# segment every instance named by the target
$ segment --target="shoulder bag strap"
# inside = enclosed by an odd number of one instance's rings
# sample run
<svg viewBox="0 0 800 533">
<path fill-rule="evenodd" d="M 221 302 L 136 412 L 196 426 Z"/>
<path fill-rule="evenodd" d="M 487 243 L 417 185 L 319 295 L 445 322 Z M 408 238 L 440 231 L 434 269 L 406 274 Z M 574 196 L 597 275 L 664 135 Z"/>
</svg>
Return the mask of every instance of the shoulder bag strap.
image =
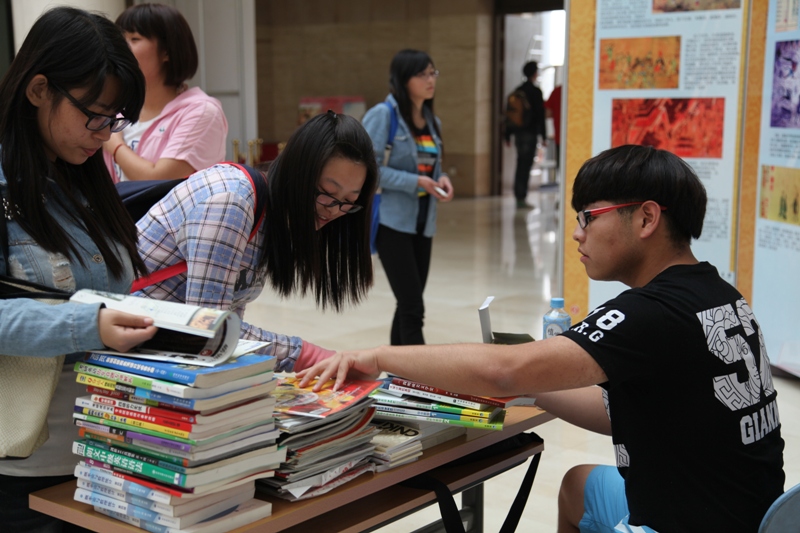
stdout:
<svg viewBox="0 0 800 533">
<path fill-rule="evenodd" d="M 383 166 L 388 166 L 388 162 L 391 154 L 394 139 L 398 126 L 398 120 L 396 111 L 390 102 L 385 102 L 382 103 L 387 106 L 390 112 L 390 124 L 389 133 L 384 151 Z"/>
</svg>

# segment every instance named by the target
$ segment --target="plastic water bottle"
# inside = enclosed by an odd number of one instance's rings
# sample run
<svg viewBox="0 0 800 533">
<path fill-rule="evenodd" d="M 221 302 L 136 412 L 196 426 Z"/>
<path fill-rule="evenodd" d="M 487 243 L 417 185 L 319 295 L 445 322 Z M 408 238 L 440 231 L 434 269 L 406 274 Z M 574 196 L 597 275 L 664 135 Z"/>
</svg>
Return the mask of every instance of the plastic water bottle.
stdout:
<svg viewBox="0 0 800 533">
<path fill-rule="evenodd" d="M 571 327 L 571 317 L 564 309 L 564 298 L 553 298 L 550 301 L 551 309 L 543 316 L 543 339 L 556 336 L 567 330 Z"/>
</svg>

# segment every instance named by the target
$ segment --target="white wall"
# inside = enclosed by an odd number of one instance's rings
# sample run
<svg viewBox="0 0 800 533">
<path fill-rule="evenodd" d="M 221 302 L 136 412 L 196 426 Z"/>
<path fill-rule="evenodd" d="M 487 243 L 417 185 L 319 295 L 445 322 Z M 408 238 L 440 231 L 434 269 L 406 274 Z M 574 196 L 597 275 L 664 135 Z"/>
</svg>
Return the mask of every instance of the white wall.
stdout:
<svg viewBox="0 0 800 533">
<path fill-rule="evenodd" d="M 11 0 L 14 37 L 15 54 L 19 49 L 29 30 L 41 14 L 48 9 L 53 7 L 67 5 L 91 11 L 103 12 L 113 21 L 125 8 L 125 0 Z"/>
</svg>

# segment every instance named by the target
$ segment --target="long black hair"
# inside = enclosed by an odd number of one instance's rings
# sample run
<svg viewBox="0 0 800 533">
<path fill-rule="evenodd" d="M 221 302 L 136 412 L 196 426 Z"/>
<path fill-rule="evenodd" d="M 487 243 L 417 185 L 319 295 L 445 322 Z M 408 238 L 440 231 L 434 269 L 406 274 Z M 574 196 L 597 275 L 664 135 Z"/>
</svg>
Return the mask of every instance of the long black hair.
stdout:
<svg viewBox="0 0 800 533">
<path fill-rule="evenodd" d="M 0 85 L 0 144 L 2 148 L 2 168 L 7 180 L 7 199 L 13 207 L 14 219 L 43 248 L 52 253 L 60 253 L 86 265 L 74 241 L 56 221 L 44 202 L 55 202 L 76 213 L 76 222 L 84 225 L 90 237 L 98 247 L 111 273 L 119 280 L 124 273 L 124 266 L 111 242 L 116 240 L 127 249 L 136 271 L 142 275 L 147 269 L 138 254 L 136 228 L 121 202 L 104 163 L 101 149 L 79 166 L 58 159 L 49 161 L 37 118 L 38 111 L 25 94 L 33 76 L 46 76 L 54 111 L 64 98 L 59 90 L 86 89 L 80 100 L 83 105 L 93 104 L 102 92 L 109 76 L 119 80 L 119 91 L 111 107 L 132 121 L 137 121 L 144 99 L 145 88 L 143 75 L 119 28 L 103 16 L 68 7 L 57 7 L 46 12 L 35 22 Z M 81 195 L 88 201 L 88 208 L 79 199 Z"/>
<path fill-rule="evenodd" d="M 369 241 L 369 233 L 373 199 L 377 184 L 378 171 L 371 140 L 361 124 L 352 117 L 330 112 L 316 116 L 305 123 L 288 139 L 285 147 L 268 169 L 269 192 L 264 242 L 259 267 L 265 271 L 274 289 L 284 297 L 298 291 L 301 295 L 313 290 L 317 304 L 324 309 L 329 305 L 340 312 L 345 304 L 357 304 L 373 283 L 373 269 Z M 355 203 L 363 207 L 360 211 L 344 215 L 316 230 L 316 193 L 323 168 L 332 158 L 341 158 L 364 165 L 366 169 L 365 182 Z"/>
<path fill-rule="evenodd" d="M 400 115 L 409 127 L 413 127 L 412 110 L 412 103 L 407 92 L 407 83 L 412 77 L 425 71 L 429 65 L 436 67 L 428 54 L 422 51 L 411 49 L 405 49 L 398 52 L 393 59 L 390 66 L 390 90 L 398 104 Z M 423 102 L 423 117 L 425 108 L 429 110 L 431 117 L 434 117 L 434 97 Z M 433 125 L 440 139 L 441 135 L 437 122 L 433 119 Z"/>
</svg>

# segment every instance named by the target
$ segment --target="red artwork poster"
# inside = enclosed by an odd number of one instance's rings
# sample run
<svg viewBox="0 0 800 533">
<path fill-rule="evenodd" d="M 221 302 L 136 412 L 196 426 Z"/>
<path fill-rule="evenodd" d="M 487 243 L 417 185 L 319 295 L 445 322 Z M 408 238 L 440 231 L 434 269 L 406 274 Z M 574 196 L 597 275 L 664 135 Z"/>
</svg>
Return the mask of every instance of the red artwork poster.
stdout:
<svg viewBox="0 0 800 533">
<path fill-rule="evenodd" d="M 612 99 L 611 147 L 615 147 L 627 144 L 645 145 L 667 150 L 681 157 L 687 158 L 722 158 L 725 98 L 665 98 L 661 99 Z"/>
</svg>

